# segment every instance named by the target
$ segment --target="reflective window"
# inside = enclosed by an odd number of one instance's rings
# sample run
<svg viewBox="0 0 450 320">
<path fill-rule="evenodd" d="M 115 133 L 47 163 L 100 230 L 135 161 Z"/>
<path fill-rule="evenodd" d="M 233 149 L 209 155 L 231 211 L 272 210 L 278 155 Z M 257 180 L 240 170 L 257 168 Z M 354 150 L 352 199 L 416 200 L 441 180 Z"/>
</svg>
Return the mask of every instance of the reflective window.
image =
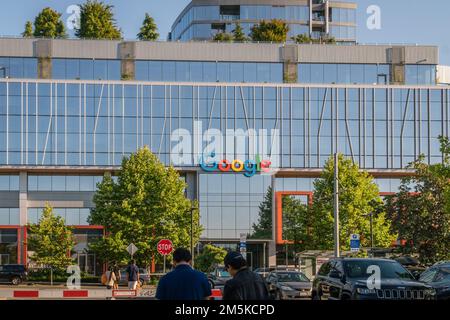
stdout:
<svg viewBox="0 0 450 320">
<path fill-rule="evenodd" d="M 8 57 L 0 57 L 0 74 L 0 78 L 3 78 L 5 76 L 10 78 L 14 78 L 37 79 L 37 58 L 30 58 Z"/>
<path fill-rule="evenodd" d="M 28 191 L 61 191 L 68 192 L 72 191 L 85 192 L 93 192 L 97 189 L 96 184 L 102 181 L 103 177 L 101 176 L 42 176 L 28 175 Z"/>
<path fill-rule="evenodd" d="M 0 175 L 0 191 L 19 191 L 19 176 L 4 175 Z"/>
<path fill-rule="evenodd" d="M 108 60 L 100 59 L 96 60 L 82 59 L 72 59 L 52 58 L 52 79 L 65 79 L 72 80 L 70 79 L 89 80 L 121 80 L 121 71 L 120 73 L 121 65 L 120 60 Z"/>
<path fill-rule="evenodd" d="M 20 223 L 20 215 L 19 208 L 0 208 L 0 225 L 13 225 L 18 226 Z"/>
<path fill-rule="evenodd" d="M 200 207 L 201 223 L 205 229 L 201 237 L 212 238 L 239 239 L 241 233 L 250 234 L 253 232 L 253 224 L 258 224 L 259 214 L 259 206 L 264 199 L 268 188 L 271 182 L 271 176 L 255 176 L 248 178 L 240 174 L 201 174 L 199 182 L 200 186 Z"/>
<path fill-rule="evenodd" d="M 76 226 L 80 226 L 89 225 L 88 220 L 90 213 L 91 208 L 53 208 L 54 214 L 63 218 L 66 224 L 67 225 Z M 41 218 L 42 214 L 43 208 L 27 208 L 28 218 L 28 223 L 33 224 L 37 224 Z"/>
</svg>

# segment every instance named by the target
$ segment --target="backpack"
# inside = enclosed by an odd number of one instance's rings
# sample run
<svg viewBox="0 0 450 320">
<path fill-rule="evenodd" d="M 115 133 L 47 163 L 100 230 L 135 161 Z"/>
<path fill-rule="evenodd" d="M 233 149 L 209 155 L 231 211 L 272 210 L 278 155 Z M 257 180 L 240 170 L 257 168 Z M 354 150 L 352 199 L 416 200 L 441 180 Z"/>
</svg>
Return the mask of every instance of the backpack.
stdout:
<svg viewBox="0 0 450 320">
<path fill-rule="evenodd" d="M 106 285 L 108 282 L 108 278 L 106 274 L 106 273 L 107 272 L 103 273 L 101 277 L 101 281 L 102 285 Z"/>
</svg>

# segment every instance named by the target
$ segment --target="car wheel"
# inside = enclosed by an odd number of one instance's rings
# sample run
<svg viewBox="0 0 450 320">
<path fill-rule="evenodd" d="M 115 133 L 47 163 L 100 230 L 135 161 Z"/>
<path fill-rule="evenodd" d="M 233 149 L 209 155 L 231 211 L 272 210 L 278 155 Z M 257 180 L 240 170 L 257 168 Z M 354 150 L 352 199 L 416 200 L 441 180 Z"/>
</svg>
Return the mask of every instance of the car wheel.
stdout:
<svg viewBox="0 0 450 320">
<path fill-rule="evenodd" d="M 20 277 L 13 277 L 11 280 L 12 285 L 20 285 L 22 281 Z"/>
<path fill-rule="evenodd" d="M 280 291 L 277 291 L 276 294 L 276 300 L 283 300 L 283 299 L 282 295 Z"/>
<path fill-rule="evenodd" d="M 318 293 L 314 292 L 312 292 L 312 300 L 320 300 L 320 297 Z"/>
</svg>

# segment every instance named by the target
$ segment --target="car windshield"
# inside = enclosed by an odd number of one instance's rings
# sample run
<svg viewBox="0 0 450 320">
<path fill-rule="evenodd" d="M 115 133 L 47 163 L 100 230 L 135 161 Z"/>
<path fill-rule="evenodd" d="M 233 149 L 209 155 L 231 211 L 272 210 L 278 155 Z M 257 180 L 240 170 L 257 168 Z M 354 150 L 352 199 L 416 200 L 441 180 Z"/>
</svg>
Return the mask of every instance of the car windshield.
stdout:
<svg viewBox="0 0 450 320">
<path fill-rule="evenodd" d="M 309 282 L 309 280 L 304 274 L 300 273 L 291 272 L 289 273 L 278 273 L 277 275 L 279 283 L 280 282 Z"/>
<path fill-rule="evenodd" d="M 345 273 L 347 277 L 352 278 L 368 278 L 374 271 L 368 271 L 369 267 L 374 265 L 379 267 L 381 272 L 381 279 L 399 279 L 414 280 L 414 278 L 409 271 L 406 270 L 402 265 L 397 262 L 393 261 L 373 260 L 358 260 L 354 261 L 348 261 L 344 262 Z"/>
<path fill-rule="evenodd" d="M 437 282 L 441 282 L 441 281 L 445 282 L 449 282 L 450 284 L 450 267 L 446 268 L 441 268 L 437 276 L 436 277 L 435 281 Z"/>
</svg>

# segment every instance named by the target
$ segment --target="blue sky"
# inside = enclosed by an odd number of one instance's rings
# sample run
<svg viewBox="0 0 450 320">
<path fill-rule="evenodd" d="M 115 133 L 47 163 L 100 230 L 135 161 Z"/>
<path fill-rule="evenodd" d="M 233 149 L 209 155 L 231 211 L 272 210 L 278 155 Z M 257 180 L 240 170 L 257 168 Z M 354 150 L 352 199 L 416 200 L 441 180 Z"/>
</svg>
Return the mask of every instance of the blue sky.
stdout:
<svg viewBox="0 0 450 320">
<path fill-rule="evenodd" d="M 440 63 L 450 65 L 450 20 L 448 16 L 450 9 L 450 1 L 446 0 L 355 0 L 358 5 L 357 19 L 358 25 L 357 38 L 360 43 L 400 43 L 438 45 L 440 49 Z M 162 40 L 166 37 L 174 20 L 181 10 L 188 4 L 190 0 L 111 0 L 106 2 L 115 6 L 115 12 L 118 25 L 122 28 L 125 38 L 134 39 L 138 31 L 145 12 L 149 12 L 155 19 L 159 27 Z M 2 1 L 0 12 L 0 35 L 8 35 L 17 36 L 22 32 L 26 20 L 33 20 L 37 13 L 45 6 L 50 6 L 62 13 L 64 21 L 70 16 L 66 11 L 69 6 L 83 1 L 81 0 L 14 0 L 12 1 Z M 369 30 L 365 24 L 369 15 L 365 12 L 370 5 L 378 5 L 381 10 L 381 30 Z"/>
</svg>

